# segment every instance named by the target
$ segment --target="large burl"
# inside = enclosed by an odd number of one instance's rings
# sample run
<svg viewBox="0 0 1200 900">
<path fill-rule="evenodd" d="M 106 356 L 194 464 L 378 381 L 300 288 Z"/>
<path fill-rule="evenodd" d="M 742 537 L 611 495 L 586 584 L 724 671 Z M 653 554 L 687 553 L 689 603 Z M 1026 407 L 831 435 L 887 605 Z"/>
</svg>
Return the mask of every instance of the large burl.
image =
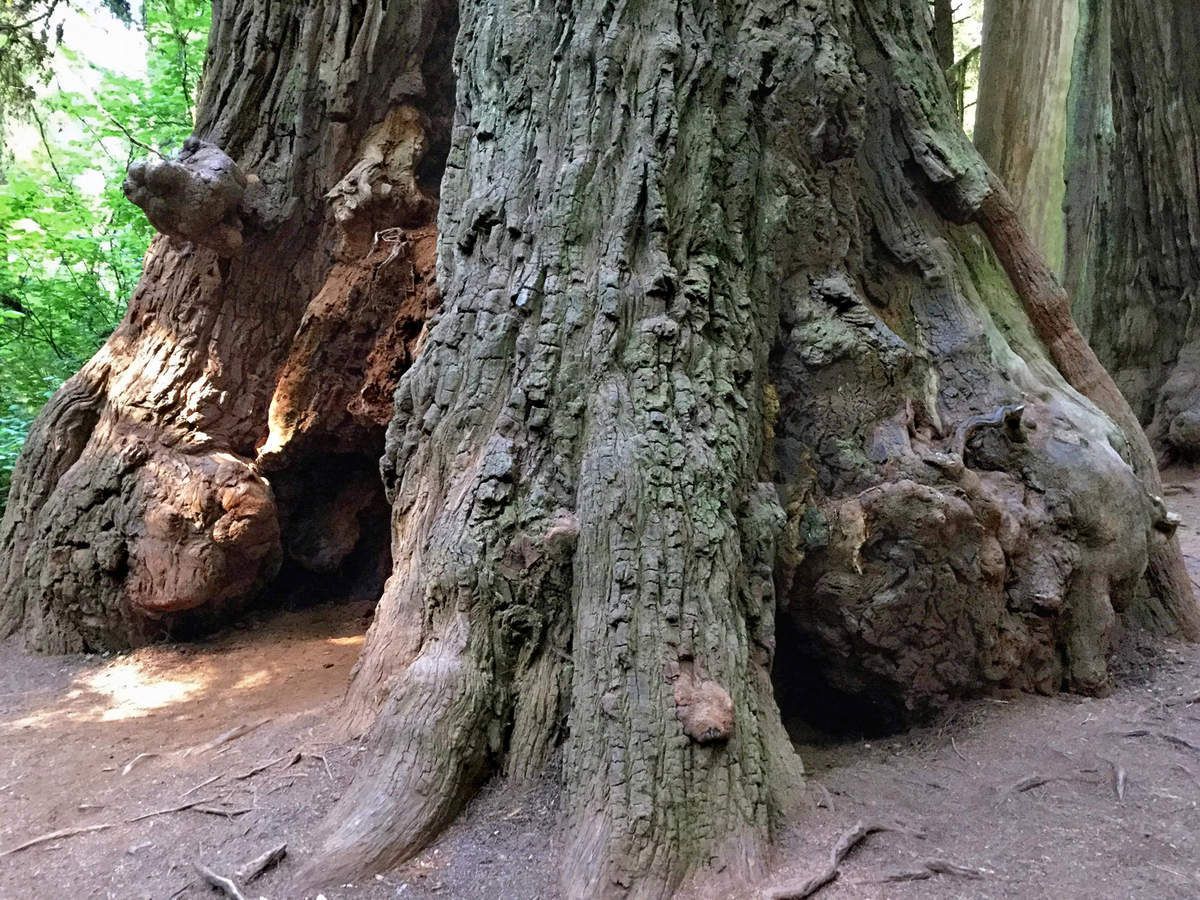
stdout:
<svg viewBox="0 0 1200 900">
<path fill-rule="evenodd" d="M 134 614 L 155 617 L 203 608 L 218 612 L 229 602 L 252 596 L 278 568 L 281 556 L 279 523 L 273 495 L 265 481 L 232 454 L 218 452 L 205 454 L 164 454 L 147 459 L 142 465 L 133 495 L 142 527 L 131 528 L 125 590 Z"/>
<path fill-rule="evenodd" d="M 236 256 L 242 247 L 242 224 L 239 211 L 249 182 L 236 163 L 217 146 L 194 137 L 188 137 L 176 158 L 138 159 L 129 168 L 122 188 L 126 197 L 145 212 L 152 225 L 160 232 L 176 239 L 210 247 L 222 257 Z"/>
</svg>

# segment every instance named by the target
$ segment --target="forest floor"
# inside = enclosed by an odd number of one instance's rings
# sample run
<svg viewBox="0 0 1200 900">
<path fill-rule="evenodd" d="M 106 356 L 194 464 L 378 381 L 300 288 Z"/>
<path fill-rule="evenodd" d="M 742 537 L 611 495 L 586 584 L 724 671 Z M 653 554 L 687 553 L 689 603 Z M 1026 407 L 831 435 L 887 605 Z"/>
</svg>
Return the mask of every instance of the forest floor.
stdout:
<svg viewBox="0 0 1200 900">
<path fill-rule="evenodd" d="M 284 881 L 308 848 L 316 825 L 352 775 L 361 744 L 340 741 L 331 728 L 369 617 L 368 606 L 345 604 L 284 613 L 233 629 L 203 644 L 158 646 L 111 657 L 32 657 L 11 640 L 0 644 L 0 898 L 200 898 L 213 896 L 192 865 L 198 861 L 223 875 L 283 842 L 290 856 L 246 888 L 247 897 L 285 898 Z M 888 826 L 860 843 L 821 898 L 1179 898 L 1200 896 L 1200 648 L 1180 645 L 1123 663 L 1115 693 L 1103 699 L 1022 696 L 964 704 L 933 725 L 882 740 L 803 741 L 799 747 L 810 776 L 810 790 L 779 848 L 777 869 L 768 885 L 746 889 L 745 897 L 761 896 L 765 887 L 802 881 L 823 865 L 838 837 L 858 821 Z M 493 782 L 439 841 L 416 860 L 385 875 L 325 892 L 326 898 L 554 898 L 561 843 L 553 784 L 547 781 L 519 787 Z M 1181 535 L 1194 580 L 1200 581 L 1200 477 L 1175 473 L 1168 503 L 1185 518 Z M 931 874 L 923 865 L 931 859 L 964 867 L 970 874 Z M 91 828 L 14 851 L 26 841 L 61 829 Z"/>
</svg>

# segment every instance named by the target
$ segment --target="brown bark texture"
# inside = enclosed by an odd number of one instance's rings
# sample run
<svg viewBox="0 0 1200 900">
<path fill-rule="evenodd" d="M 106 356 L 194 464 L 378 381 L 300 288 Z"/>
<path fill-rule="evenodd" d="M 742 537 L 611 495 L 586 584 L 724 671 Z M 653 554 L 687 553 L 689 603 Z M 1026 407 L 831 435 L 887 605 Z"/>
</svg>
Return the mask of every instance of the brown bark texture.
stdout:
<svg viewBox="0 0 1200 900">
<path fill-rule="evenodd" d="M 338 574 L 374 535 L 388 533 L 387 580 L 347 702 L 348 725 L 369 735 L 356 780 L 332 810 L 300 883 L 339 882 L 411 857 L 439 832 L 486 777 L 558 772 L 568 839 L 562 863 L 566 895 L 660 897 L 695 886 L 739 885 L 760 872 L 802 777 L 780 713 L 795 679 L 816 677 L 830 690 L 864 697 L 902 722 L 954 698 L 1001 689 L 1103 691 L 1109 654 L 1124 622 L 1183 617 L 1186 599 L 1165 605 L 1152 560 L 1170 557 L 1169 523 L 1138 445 L 1090 358 L 1064 357 L 1065 299 L 966 136 L 930 42 L 928 6 L 908 0 L 723 0 L 719 3 L 486 0 L 336 3 L 220 2 L 197 139 L 171 167 L 138 171 L 130 190 L 164 227 L 126 321 L 105 350 L 49 404 L 19 465 L 3 527 L 4 622 L 47 650 L 141 641 L 184 615 L 216 617 L 283 579 Z M 198 195 L 194 216 L 171 210 L 169 197 Z M 381 453 L 382 484 L 370 475 L 370 455 Z"/>
<path fill-rule="evenodd" d="M 167 234 L 156 239 L 125 319 L 98 355 L 57 393 L 36 423 L 19 461 L 0 533 L 0 633 L 21 628 L 32 647 L 56 652 L 121 648 L 217 620 L 249 601 L 291 560 L 326 571 L 351 554 L 358 525 L 335 498 L 341 491 L 364 492 L 343 455 L 377 457 L 396 379 L 412 355 L 430 302 L 437 181 L 451 102 L 447 45 L 441 58 L 425 60 L 429 34 L 453 35 L 453 9 L 446 4 L 371 5 L 369 10 L 338 3 L 217 2 L 196 136 L 175 161 L 134 167 L 125 190 Z M 316 468 L 323 498 L 302 487 Z M 383 503 L 376 479 L 368 479 L 369 493 Z"/>
</svg>

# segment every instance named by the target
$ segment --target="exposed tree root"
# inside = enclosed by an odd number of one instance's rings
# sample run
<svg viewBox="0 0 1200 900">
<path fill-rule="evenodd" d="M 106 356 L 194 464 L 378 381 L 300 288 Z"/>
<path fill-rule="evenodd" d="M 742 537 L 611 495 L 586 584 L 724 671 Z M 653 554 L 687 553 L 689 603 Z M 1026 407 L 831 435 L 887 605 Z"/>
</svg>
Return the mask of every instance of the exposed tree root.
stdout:
<svg viewBox="0 0 1200 900">
<path fill-rule="evenodd" d="M 355 780 L 326 819 L 330 827 L 317 852 L 298 873 L 295 883 L 305 888 L 330 884 L 386 869 L 414 856 L 456 815 L 487 772 L 491 689 L 490 677 L 475 661 L 478 641 L 464 615 L 456 615 L 442 634 L 427 641 L 415 660 L 405 669 L 379 717 Z"/>
<path fill-rule="evenodd" d="M 841 864 L 853 849 L 871 834 L 892 829 L 878 824 L 865 824 L 860 821 L 840 837 L 831 851 L 829 860 L 825 867 L 801 883 L 776 889 L 769 894 L 770 900 L 803 900 L 815 894 L 838 878 Z"/>
</svg>

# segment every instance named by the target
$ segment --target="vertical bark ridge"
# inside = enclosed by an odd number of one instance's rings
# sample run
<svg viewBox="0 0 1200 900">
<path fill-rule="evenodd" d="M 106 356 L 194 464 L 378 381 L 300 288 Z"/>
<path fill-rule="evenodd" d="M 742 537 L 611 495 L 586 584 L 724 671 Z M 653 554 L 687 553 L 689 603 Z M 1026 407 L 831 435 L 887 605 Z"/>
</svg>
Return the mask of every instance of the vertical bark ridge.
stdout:
<svg viewBox="0 0 1200 900">
<path fill-rule="evenodd" d="M 306 875 L 331 879 L 410 857 L 489 772 L 529 772 L 558 750 L 571 836 L 563 876 L 570 896 L 659 896 L 712 877 L 755 873 L 800 767 L 783 733 L 771 688 L 777 604 L 812 647 L 827 678 L 915 711 L 992 686 L 1103 691 L 1118 612 L 1134 602 L 1154 537 L 1154 503 L 1120 454 L 1121 434 L 1091 401 L 1067 385 L 1012 286 L 970 233 L 946 221 L 971 221 L 992 192 L 989 171 L 960 130 L 917 4 L 829 1 L 796 9 L 778 3 L 463 4 L 456 56 L 458 101 L 439 224 L 439 281 L 444 298 L 421 357 L 400 381 L 382 470 L 393 507 L 394 570 L 350 691 L 354 724 L 371 723 L 369 765 L 331 817 L 326 843 Z M 456 674 L 440 685 L 454 695 L 422 706 L 432 659 Z"/>
<path fill-rule="evenodd" d="M 731 4 L 718 10 L 619 5 L 556 15 L 483 3 L 464 9 L 459 51 L 459 111 L 443 195 L 441 274 L 445 302 L 420 361 L 401 381 L 384 470 L 395 498 L 399 563 L 369 640 L 353 692 L 369 710 L 381 693 L 409 697 L 411 671 L 463 614 L 474 631 L 520 617 L 542 624 L 515 678 L 486 655 L 463 660 L 464 668 L 493 671 L 493 715 L 521 726 L 568 706 L 563 771 L 575 838 L 564 878 L 572 894 L 667 891 L 735 844 L 744 870 L 758 864 L 778 800 L 799 773 L 771 694 L 773 532 L 784 518 L 772 485 L 758 485 L 766 363 L 777 324 L 770 282 L 774 243 L 795 190 L 781 178 L 785 161 L 798 179 L 808 176 L 806 150 L 788 133 L 765 138 L 775 91 L 818 101 L 803 117 L 829 143 L 849 80 L 845 49 L 815 36 L 834 21 L 822 10 L 798 28 L 773 4 Z M 570 635 L 569 701 L 538 695 L 534 714 L 512 684 L 557 647 L 545 643 L 554 634 Z M 413 760 L 387 703 L 371 742 L 387 754 L 382 767 L 431 765 Z M 565 561 L 529 590 L 529 562 L 551 552 L 557 540 L 566 547 Z M 788 63 L 820 48 L 828 57 L 793 83 Z M 414 827 L 388 860 L 417 850 L 426 831 Z M 469 742 L 441 750 L 478 760 L 481 748 Z M 337 860 L 349 841 L 339 827 L 328 851 Z M 525 771 L 523 747 L 499 745 L 517 758 L 508 767 Z M 474 585 L 469 596 L 447 591 L 446 583 Z M 378 845 L 361 829 L 369 865 Z"/>
<path fill-rule="evenodd" d="M 1200 101 L 1179 86 L 1200 79 L 1200 61 L 1193 49 L 1200 34 L 1200 15 L 1191 4 L 1141 5 L 1089 0 L 1084 5 L 1086 27 L 1077 45 L 1073 88 L 1068 217 L 1068 233 L 1075 251 L 1070 283 L 1076 309 L 1090 341 L 1147 428 L 1153 446 L 1168 458 L 1190 458 L 1200 447 L 1200 389 L 1195 286 L 1200 275 L 1200 206 L 1197 171 L 1200 164 Z"/>
</svg>

